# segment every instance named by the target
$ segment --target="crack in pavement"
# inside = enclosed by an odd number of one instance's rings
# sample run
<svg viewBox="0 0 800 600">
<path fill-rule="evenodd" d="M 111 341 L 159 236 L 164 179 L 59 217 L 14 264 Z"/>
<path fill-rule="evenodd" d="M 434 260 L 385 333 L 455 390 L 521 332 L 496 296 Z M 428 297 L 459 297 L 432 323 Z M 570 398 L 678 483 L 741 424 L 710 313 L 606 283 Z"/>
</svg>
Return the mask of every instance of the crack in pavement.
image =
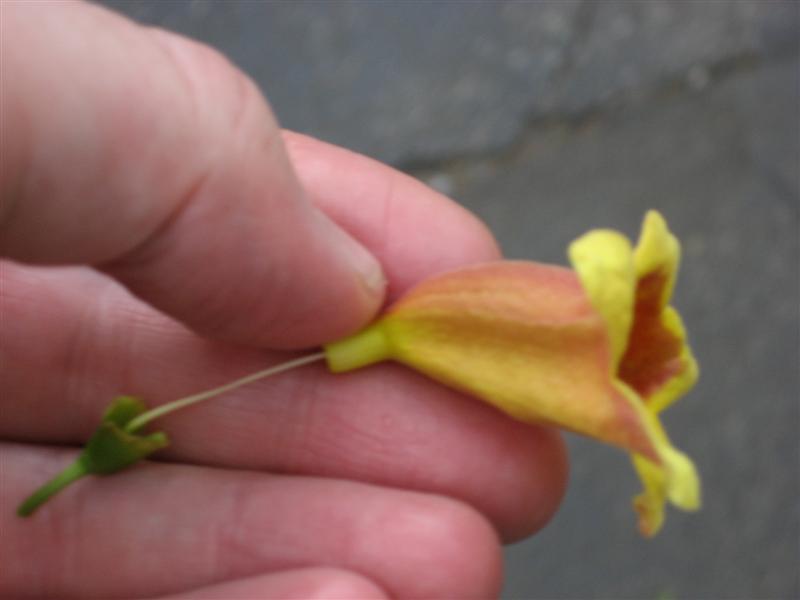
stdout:
<svg viewBox="0 0 800 600">
<path fill-rule="evenodd" d="M 439 157 L 413 158 L 397 162 L 394 166 L 400 170 L 418 178 L 423 178 L 437 174 L 445 174 L 473 167 L 483 163 L 498 166 L 514 162 L 530 145 L 532 140 L 542 132 L 560 129 L 569 133 L 575 133 L 632 107 L 638 108 L 648 104 L 657 105 L 700 92 L 706 93 L 729 80 L 786 59 L 791 53 L 775 54 L 766 59 L 752 51 L 734 56 L 727 57 L 712 64 L 701 66 L 702 72 L 690 71 L 663 80 L 647 89 L 627 89 L 588 109 L 574 112 L 554 112 L 543 115 L 533 109 L 512 140 L 504 145 L 484 150 L 455 153 Z"/>
</svg>

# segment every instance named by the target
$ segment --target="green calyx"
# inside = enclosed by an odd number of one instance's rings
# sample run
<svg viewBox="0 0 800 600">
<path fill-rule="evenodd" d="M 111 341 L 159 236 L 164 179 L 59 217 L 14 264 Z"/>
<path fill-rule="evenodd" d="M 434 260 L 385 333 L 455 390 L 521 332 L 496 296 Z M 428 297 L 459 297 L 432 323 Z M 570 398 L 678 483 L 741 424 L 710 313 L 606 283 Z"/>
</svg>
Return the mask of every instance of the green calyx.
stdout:
<svg viewBox="0 0 800 600">
<path fill-rule="evenodd" d="M 121 396 L 116 398 L 106 411 L 101 424 L 89 440 L 79 458 L 85 462 L 90 473 L 97 474 L 110 474 L 132 465 L 155 451 L 168 445 L 168 438 L 162 431 L 146 435 L 129 431 L 126 427 L 134 418 L 146 412 L 147 408 L 137 397 Z"/>
<path fill-rule="evenodd" d="M 120 396 L 115 399 L 105 412 L 101 423 L 89 440 L 77 459 L 61 472 L 30 495 L 17 509 L 17 514 L 24 517 L 29 516 L 39 507 L 64 488 L 79 479 L 89 474 L 106 475 L 119 471 L 128 467 L 156 451 L 168 445 L 168 437 L 162 432 L 140 434 L 125 428 L 136 417 L 146 412 L 147 408 L 140 399 L 129 396 Z"/>
</svg>

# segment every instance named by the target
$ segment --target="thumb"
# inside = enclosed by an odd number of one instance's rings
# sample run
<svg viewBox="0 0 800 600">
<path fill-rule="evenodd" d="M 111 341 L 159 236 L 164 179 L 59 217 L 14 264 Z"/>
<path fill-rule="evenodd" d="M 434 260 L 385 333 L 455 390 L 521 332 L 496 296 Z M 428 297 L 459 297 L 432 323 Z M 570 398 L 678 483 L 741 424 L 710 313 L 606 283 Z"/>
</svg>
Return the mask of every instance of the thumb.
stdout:
<svg viewBox="0 0 800 600">
<path fill-rule="evenodd" d="M 381 305 L 384 280 L 376 258 L 308 202 L 287 158 L 276 122 L 255 86 L 215 51 L 166 32 L 143 28 L 103 9 L 86 3 L 2 3 L 2 77 L 15 85 L 2 85 L 3 170 L 0 179 L 0 253 L 13 259 L 42 264 L 85 263 L 95 265 L 115 277 L 141 298 L 203 333 L 241 342 L 278 347 L 304 347 L 339 337 L 363 325 Z"/>
</svg>

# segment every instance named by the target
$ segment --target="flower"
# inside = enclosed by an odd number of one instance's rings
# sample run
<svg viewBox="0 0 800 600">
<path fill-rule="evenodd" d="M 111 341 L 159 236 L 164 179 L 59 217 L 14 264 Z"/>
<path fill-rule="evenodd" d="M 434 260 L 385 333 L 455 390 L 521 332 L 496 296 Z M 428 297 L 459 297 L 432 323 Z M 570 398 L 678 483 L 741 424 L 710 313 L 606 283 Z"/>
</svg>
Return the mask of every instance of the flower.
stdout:
<svg viewBox="0 0 800 600">
<path fill-rule="evenodd" d="M 696 510 L 700 503 L 700 482 L 690 459 L 671 445 L 657 415 L 695 384 L 698 372 L 678 313 L 668 304 L 676 278 L 680 248 L 660 214 L 651 210 L 647 215 L 635 250 L 625 236 L 610 230 L 593 230 L 571 244 L 569 254 L 574 270 L 531 262 L 501 261 L 470 266 L 423 281 L 392 305 L 377 321 L 355 335 L 325 347 L 329 368 L 335 372 L 347 371 L 383 360 L 396 360 L 440 382 L 488 402 L 518 420 L 557 426 L 628 450 L 645 490 L 633 499 L 641 533 L 649 537 L 661 529 L 666 501 L 684 510 Z"/>
</svg>

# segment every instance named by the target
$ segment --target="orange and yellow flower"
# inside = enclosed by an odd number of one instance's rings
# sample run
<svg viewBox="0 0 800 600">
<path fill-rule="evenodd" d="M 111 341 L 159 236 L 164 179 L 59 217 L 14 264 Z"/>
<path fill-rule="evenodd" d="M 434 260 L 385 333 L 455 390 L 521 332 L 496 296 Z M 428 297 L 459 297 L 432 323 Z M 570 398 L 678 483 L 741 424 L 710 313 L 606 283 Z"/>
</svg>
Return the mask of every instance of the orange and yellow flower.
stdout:
<svg viewBox="0 0 800 600">
<path fill-rule="evenodd" d="M 571 244 L 569 254 L 574 270 L 528 262 L 503 261 L 472 266 L 425 280 L 392 305 L 381 318 L 361 332 L 324 348 L 331 371 L 343 372 L 384 360 L 395 360 L 448 385 L 485 400 L 516 419 L 561 427 L 628 450 L 645 489 L 633 500 L 642 534 L 652 536 L 662 527 L 666 501 L 684 510 L 696 510 L 700 503 L 700 484 L 691 460 L 672 446 L 657 415 L 695 384 L 698 372 L 679 315 L 669 304 L 679 263 L 680 247 L 660 214 L 648 212 L 635 250 L 624 236 L 611 230 L 593 230 Z"/>
</svg>

